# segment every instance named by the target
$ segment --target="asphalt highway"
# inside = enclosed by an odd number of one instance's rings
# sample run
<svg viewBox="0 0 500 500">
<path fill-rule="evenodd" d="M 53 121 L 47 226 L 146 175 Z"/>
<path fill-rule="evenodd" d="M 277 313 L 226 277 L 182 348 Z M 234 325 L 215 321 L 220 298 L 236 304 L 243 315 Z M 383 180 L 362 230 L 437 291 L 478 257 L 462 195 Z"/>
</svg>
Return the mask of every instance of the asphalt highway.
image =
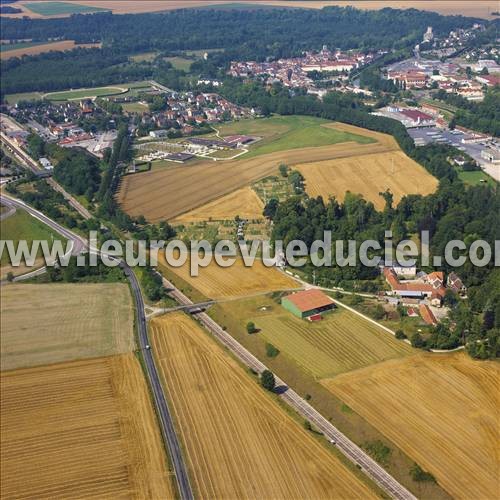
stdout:
<svg viewBox="0 0 500 500">
<path fill-rule="evenodd" d="M 136 317 L 139 345 L 142 352 L 147 375 L 150 385 L 156 410 L 160 424 L 161 433 L 168 450 L 168 454 L 173 466 L 181 500 L 190 500 L 194 498 L 182 452 L 178 438 L 175 432 L 173 421 L 162 387 L 151 350 L 150 350 L 143 299 L 139 283 L 133 271 L 125 262 L 121 260 L 120 265 L 129 281 L 133 293 L 136 310 Z M 76 255 L 89 250 L 88 243 L 85 239 L 62 226 L 38 211 L 21 201 L 2 194 L 0 200 L 2 204 L 11 208 L 21 208 L 72 242 L 71 254 Z M 47 268 L 43 267 L 30 273 L 17 277 L 15 281 L 31 278 L 45 272 Z M 90 249 L 91 253 L 98 250 Z"/>
</svg>

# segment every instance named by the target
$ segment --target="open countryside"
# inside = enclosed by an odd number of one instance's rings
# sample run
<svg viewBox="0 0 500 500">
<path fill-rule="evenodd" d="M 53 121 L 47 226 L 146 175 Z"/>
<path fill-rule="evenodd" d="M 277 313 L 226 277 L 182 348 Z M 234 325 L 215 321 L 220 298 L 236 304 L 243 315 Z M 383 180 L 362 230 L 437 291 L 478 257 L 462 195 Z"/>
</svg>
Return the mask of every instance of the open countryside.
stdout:
<svg viewBox="0 0 500 500">
<path fill-rule="evenodd" d="M 1 373 L 1 473 L 0 490 L 2 498 L 103 498 L 107 497 L 152 498 L 172 498 L 174 494 L 154 413 L 149 398 L 148 389 L 139 363 L 133 354 L 123 355 L 5 372 Z"/>
<path fill-rule="evenodd" d="M 4 370 L 123 353 L 132 351 L 134 347 L 132 301 L 127 284 L 109 283 L 94 284 L 13 284 L 2 288 L 1 299 L 1 363 Z M 27 311 L 37 311 L 37 314 L 26 314 Z"/>
<path fill-rule="evenodd" d="M 152 333 L 154 349 L 159 361 L 161 374 L 172 401 L 195 489 L 200 498 L 321 498 L 331 496 L 333 491 L 338 498 L 370 498 L 374 495 L 361 481 L 277 405 L 237 363 L 233 360 L 191 319 L 181 312 L 152 320 Z"/>
<path fill-rule="evenodd" d="M 76 100 L 107 96 L 121 94 L 127 92 L 129 88 L 115 87 L 110 86 L 108 87 L 101 87 L 86 89 L 78 89 L 66 91 L 49 93 L 44 95 L 44 98 L 49 100 L 56 101 Z"/>
<path fill-rule="evenodd" d="M 499 418 L 498 410 L 500 403 L 499 395 L 500 365 L 493 361 L 474 361 L 462 353 L 445 355 L 423 354 L 390 361 L 340 376 L 323 382 L 325 386 L 376 427 L 425 469 L 431 472 L 448 493 L 457 499 L 480 498 L 496 498 L 500 487 L 498 471 L 498 458 L 500 453 Z"/>
<path fill-rule="evenodd" d="M 301 164 L 296 167 L 304 176 L 306 184 L 306 192 L 312 197 L 322 196 L 325 201 L 331 196 L 335 196 L 336 200 L 343 201 L 347 191 L 362 195 L 364 199 L 373 203 L 378 210 L 383 209 L 385 202 L 379 193 L 389 190 L 394 196 L 394 203 L 398 203 L 403 196 L 410 194 L 430 194 L 436 190 L 438 183 L 437 179 L 431 175 L 420 165 L 408 157 L 401 151 L 390 151 L 392 152 L 361 155 L 340 159 L 329 160 L 318 162 Z"/>
<path fill-rule="evenodd" d="M 297 318 L 270 297 L 259 297 L 228 303 L 222 303 L 215 306 L 218 315 L 229 316 L 240 324 L 242 330 L 249 321 L 254 323 L 258 331 L 257 335 L 276 347 L 283 353 L 292 358 L 297 365 L 317 378 L 331 377 L 340 373 L 358 369 L 385 360 L 410 355 L 413 350 L 409 345 L 397 340 L 390 334 L 351 312 L 339 308 L 325 315 L 322 321 L 312 322 Z"/>
<path fill-rule="evenodd" d="M 342 124 L 331 125 L 343 132 L 350 132 L 372 138 L 376 138 L 377 142 L 365 144 L 349 142 L 313 147 L 306 147 L 273 152 L 252 157 L 220 162 L 204 161 L 191 165 L 179 166 L 123 177 L 118 196 L 118 200 L 126 212 L 133 216 L 144 215 L 148 221 L 155 222 L 165 219 L 169 220 L 252 183 L 277 171 L 279 164 L 284 163 L 290 166 L 311 162 L 350 157 L 372 153 L 381 153 L 394 150 L 398 147 L 393 138 L 387 135 Z M 280 146 L 294 148 L 290 143 L 286 142 Z"/>
<path fill-rule="evenodd" d="M 355 0 L 356 8 L 372 10 L 386 8 L 411 8 L 438 12 L 444 15 L 464 15 L 485 18 L 492 18 L 492 14 L 498 7 L 495 0 L 476 0 L 472 2 L 468 0 L 415 0 L 410 4 L 405 0 Z M 171 0 L 167 3 L 163 0 L 142 0 L 135 2 L 128 0 L 113 0 L 112 4 L 107 0 L 67 0 L 63 3 L 77 4 L 75 6 L 87 6 L 109 10 L 116 14 L 131 13 L 154 12 L 191 7 L 191 8 L 210 5 L 225 4 L 224 0 Z M 286 0 L 259 0 L 258 4 L 282 7 L 296 7 L 320 9 L 331 5 L 346 6 L 352 6 L 354 1 L 322 0 L 314 0 L 308 1 L 296 0 L 292 3 Z M 33 0 L 22 0 L 15 5 L 22 7 L 23 12 L 18 14 L 8 14 L 9 17 L 42 17 L 27 9 L 24 4 L 33 2 Z M 234 4 L 241 3 L 245 4 L 258 3 L 254 0 L 232 0 L 228 3 Z M 47 17 L 68 16 L 70 12 L 62 13 L 59 9 L 59 13 L 47 14 Z M 74 13 L 78 7 L 75 7 Z"/>
<path fill-rule="evenodd" d="M 238 216 L 245 219 L 261 219 L 264 205 L 256 193 L 249 187 L 245 187 L 226 195 L 203 206 L 181 215 L 175 218 L 172 222 L 177 223 L 187 223 L 208 220 L 231 220 Z"/>
<path fill-rule="evenodd" d="M 61 239 L 60 235 L 51 230 L 45 225 L 24 211 L 18 210 L 11 215 L 5 214 L 5 218 L 0 223 L 1 240 L 12 240 L 15 246 L 19 241 L 26 240 L 29 246 L 34 240 L 52 240 L 50 238 Z M 1 256 L 0 263 L 0 279 L 5 279 L 9 272 L 16 276 L 20 275 L 33 270 L 21 262 L 19 266 L 13 266 L 8 253 L 6 249 L 4 249 Z M 41 251 L 39 251 L 35 263 L 35 268 L 40 267 L 44 264 Z M 66 241 L 62 241 L 64 246 Z"/>
<path fill-rule="evenodd" d="M 159 270 L 175 282 L 176 277 L 201 293 L 204 297 L 214 299 L 240 297 L 255 294 L 261 294 L 267 292 L 298 288 L 298 284 L 292 278 L 272 267 L 265 267 L 261 260 L 256 259 L 252 267 L 244 266 L 243 259 L 238 258 L 232 266 L 223 268 L 213 261 L 207 266 L 199 269 L 199 276 L 190 276 L 189 258 L 182 267 L 169 267 L 164 257 L 160 254 Z"/>
<path fill-rule="evenodd" d="M 15 57 L 20 57 L 24 55 L 34 55 L 51 51 L 61 51 L 70 50 L 76 48 L 86 48 L 99 47 L 101 43 L 76 44 L 76 42 L 72 40 L 65 40 L 61 41 L 58 41 L 46 43 L 42 42 L 19 44 L 13 44 L 12 49 L 9 44 L 1 44 L 0 59 L 7 59 Z M 16 47 L 16 45 L 24 45 L 20 47 Z"/>
</svg>

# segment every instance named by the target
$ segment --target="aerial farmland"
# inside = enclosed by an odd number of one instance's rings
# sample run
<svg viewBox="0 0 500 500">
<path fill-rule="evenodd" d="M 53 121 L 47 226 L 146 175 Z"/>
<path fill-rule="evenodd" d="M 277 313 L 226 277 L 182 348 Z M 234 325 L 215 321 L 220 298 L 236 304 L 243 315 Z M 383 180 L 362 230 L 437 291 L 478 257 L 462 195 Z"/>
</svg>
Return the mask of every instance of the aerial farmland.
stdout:
<svg viewBox="0 0 500 500">
<path fill-rule="evenodd" d="M 300 426 L 293 418 L 281 409 L 265 394 L 242 368 L 232 359 L 191 319 L 180 312 L 152 321 L 152 336 L 163 379 L 172 397 L 174 409 L 186 450 L 196 492 L 203 498 L 214 497 L 301 497 L 307 496 L 326 497 L 332 491 L 342 497 L 357 497 L 370 498 L 374 495 L 367 486 Z M 298 454 L 306 460 L 300 462 L 294 459 Z"/>
<path fill-rule="evenodd" d="M 432 473 L 443 487 L 455 498 L 468 498 L 476 494 L 483 498 L 495 498 L 500 486 L 498 472 L 499 437 L 498 415 L 499 399 L 498 382 L 500 375 L 498 363 L 473 361 L 461 352 L 447 355 L 422 354 L 385 362 L 322 382 L 329 390 L 338 395 L 357 412 L 372 423 L 416 461 Z M 396 426 L 398 419 L 404 419 L 405 426 Z M 472 483 L 470 477 L 476 478 Z"/>
<path fill-rule="evenodd" d="M 1 372 L 1 498 L 36 497 L 93 497 L 126 496 L 134 498 L 173 497 L 173 489 L 146 384 L 139 363 L 132 353 L 116 356 Z"/>
<path fill-rule="evenodd" d="M 143 215 L 151 222 L 166 219 L 175 219 L 196 209 L 201 209 L 208 203 L 214 202 L 258 180 L 278 172 L 278 166 L 283 163 L 293 167 L 298 165 L 303 169 L 330 161 L 348 159 L 356 164 L 341 164 L 340 178 L 358 178 L 360 183 L 363 176 L 356 165 L 368 162 L 367 168 L 372 157 L 379 161 L 375 155 L 394 151 L 399 171 L 406 175 L 410 167 L 412 173 L 422 178 L 421 184 L 402 184 L 400 180 L 391 181 L 386 187 L 396 187 L 398 196 L 418 192 L 427 193 L 435 190 L 436 182 L 433 177 L 403 154 L 392 137 L 356 127 L 324 121 L 305 120 L 303 128 L 291 127 L 288 120 L 272 119 L 271 125 L 267 120 L 248 120 L 226 128 L 223 133 L 237 132 L 260 135 L 263 139 L 251 147 L 249 153 L 234 160 L 213 162 L 207 161 L 197 162 L 191 166 L 187 165 L 155 170 L 137 175 L 127 176 L 123 179 L 117 199 L 131 216 Z M 321 192 L 311 187 L 311 195 L 321 194 L 325 197 L 338 194 L 343 186 L 351 187 L 350 182 L 330 187 L 330 181 L 321 183 Z M 391 161 L 383 161 L 379 167 L 382 178 L 386 177 L 393 167 Z M 362 191 L 372 199 L 378 195 L 377 187 L 360 190 L 353 181 L 352 189 Z M 329 176 L 325 169 L 321 174 Z M 202 179 L 202 183 L 191 180 Z"/>
</svg>

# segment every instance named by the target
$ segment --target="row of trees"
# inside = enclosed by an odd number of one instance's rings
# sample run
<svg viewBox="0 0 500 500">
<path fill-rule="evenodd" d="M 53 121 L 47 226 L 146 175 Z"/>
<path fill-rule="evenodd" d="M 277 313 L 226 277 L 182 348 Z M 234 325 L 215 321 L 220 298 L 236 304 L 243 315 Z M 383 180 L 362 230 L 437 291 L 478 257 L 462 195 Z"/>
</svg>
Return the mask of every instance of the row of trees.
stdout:
<svg viewBox="0 0 500 500">
<path fill-rule="evenodd" d="M 480 102 L 476 102 L 468 100 L 459 95 L 445 92 L 444 90 L 440 90 L 434 94 L 435 98 L 458 108 L 450 124 L 451 126 L 458 125 L 498 137 L 500 136 L 500 87 L 497 86 L 488 90 L 485 95 L 484 100 Z"/>
</svg>

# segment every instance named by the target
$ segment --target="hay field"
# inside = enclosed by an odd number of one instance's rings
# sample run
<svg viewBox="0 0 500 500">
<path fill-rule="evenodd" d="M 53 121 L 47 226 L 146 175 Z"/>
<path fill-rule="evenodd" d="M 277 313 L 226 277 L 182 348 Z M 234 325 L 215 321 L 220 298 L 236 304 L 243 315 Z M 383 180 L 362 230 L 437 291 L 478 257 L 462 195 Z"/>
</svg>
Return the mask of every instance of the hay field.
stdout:
<svg viewBox="0 0 500 500">
<path fill-rule="evenodd" d="M 279 151 L 254 157 L 221 162 L 203 161 L 191 166 L 187 165 L 173 167 L 168 169 L 145 172 L 138 175 L 125 176 L 122 181 L 117 198 L 123 209 L 132 216 L 144 215 L 150 222 L 169 220 L 250 184 L 255 181 L 277 172 L 280 163 L 285 163 L 290 166 L 311 162 L 356 156 L 368 153 L 380 153 L 394 150 L 397 146 L 393 137 L 342 124 L 332 124 L 331 127 L 376 139 L 377 143 L 363 144 L 349 142 L 316 147 L 309 147 Z"/>
<path fill-rule="evenodd" d="M 6 59 L 14 57 L 20 57 L 24 55 L 34 55 L 51 51 L 59 51 L 70 50 L 77 47 L 82 48 L 100 47 L 101 43 L 77 44 L 72 40 L 61 41 L 39 44 L 11 50 L 4 50 L 0 51 L 0 59 Z"/>
<path fill-rule="evenodd" d="M 191 319 L 182 313 L 175 313 L 151 321 L 153 349 L 158 358 L 160 373 L 171 397 L 174 412 L 186 453 L 186 457 L 196 495 L 201 498 L 323 498 L 334 496 L 338 498 L 373 498 L 373 493 L 350 471 L 273 401 L 243 369 L 231 358 Z"/>
<path fill-rule="evenodd" d="M 394 201 L 396 205 L 405 194 L 421 194 L 426 195 L 436 191 L 439 181 L 429 173 L 420 165 L 410 158 L 402 150 L 395 150 L 390 152 L 360 155 L 347 158 L 301 164 L 296 167 L 306 179 L 306 191 L 311 197 L 322 196 L 325 201 L 331 196 L 335 196 L 338 200 L 343 201 L 346 191 L 362 195 L 366 200 L 373 202 L 377 209 L 383 209 L 385 202 L 379 193 L 388 189 L 394 194 Z"/>
<path fill-rule="evenodd" d="M 311 322 L 297 318 L 267 296 L 216 305 L 224 314 L 233 317 L 244 329 L 247 322 L 252 321 L 259 331 L 258 335 L 265 341 L 272 344 L 304 370 L 319 379 L 368 366 L 386 360 L 409 355 L 414 351 L 407 343 L 396 340 L 393 336 L 355 314 L 343 309 L 337 309 L 330 313 L 324 315 L 323 320 L 318 322 Z"/>
<path fill-rule="evenodd" d="M 178 277 L 202 294 L 204 297 L 214 299 L 233 298 L 274 291 L 298 288 L 299 286 L 296 281 L 272 267 L 265 267 L 261 260 L 256 259 L 252 267 L 246 267 L 242 259 L 238 257 L 233 266 L 222 268 L 213 260 L 206 268 L 199 268 L 199 276 L 190 276 L 189 257 L 183 267 L 169 267 L 163 255 L 159 255 L 159 270 Z"/>
<path fill-rule="evenodd" d="M 172 222 L 177 223 L 185 223 L 196 222 L 206 220 L 233 220 L 237 215 L 241 218 L 253 220 L 263 218 L 263 214 L 264 204 L 252 188 L 248 187 L 244 187 L 231 193 L 200 207 L 175 218 Z"/>
<path fill-rule="evenodd" d="M 133 328 L 134 314 L 132 300 L 128 286 L 120 283 L 84 284 L 59 284 L 11 284 L 0 288 L 1 308 L 0 326 L 2 334 L 0 338 L 2 370 L 7 370 L 86 358 L 129 352 L 135 347 Z"/>
<path fill-rule="evenodd" d="M 1 373 L 1 440 L 0 493 L 3 498 L 174 498 L 160 435 L 144 377 L 139 363 L 132 354 L 5 372 Z"/>
<path fill-rule="evenodd" d="M 444 489 L 455 498 L 463 500 L 473 498 L 490 499 L 497 498 L 500 490 L 500 426 L 500 363 L 490 361 L 476 361 L 461 352 L 447 355 L 437 355 L 421 354 L 398 360 L 394 360 L 325 381 L 324 385 L 377 428 L 425 469 L 432 473 Z"/>
<path fill-rule="evenodd" d="M 303 1 L 299 0 L 292 2 L 285 0 L 260 0 L 258 4 L 271 5 L 282 7 L 295 7 L 320 9 L 326 6 L 336 5 L 341 6 L 353 5 L 357 8 L 371 10 L 377 10 L 385 7 L 406 9 L 412 8 L 437 12 L 444 15 L 462 15 L 492 19 L 491 12 L 499 9 L 496 0 L 415 0 L 410 3 L 406 0 L 344 0 L 340 1 L 320 0 Z M 114 0 L 111 6 L 109 0 L 65 0 L 66 3 L 74 3 L 94 7 L 106 8 L 117 14 L 148 12 L 155 12 L 189 7 L 193 8 L 208 5 L 223 4 L 224 0 L 141 0 L 135 3 L 128 0 Z M 8 14 L 9 17 L 20 17 L 25 16 L 34 17 L 42 17 L 27 9 L 23 4 L 33 2 L 33 0 L 23 0 L 16 4 L 16 8 L 22 8 L 23 12 L 16 14 Z M 230 0 L 230 3 L 258 3 L 254 0 Z M 62 17 L 58 15 L 49 17 Z"/>
</svg>

